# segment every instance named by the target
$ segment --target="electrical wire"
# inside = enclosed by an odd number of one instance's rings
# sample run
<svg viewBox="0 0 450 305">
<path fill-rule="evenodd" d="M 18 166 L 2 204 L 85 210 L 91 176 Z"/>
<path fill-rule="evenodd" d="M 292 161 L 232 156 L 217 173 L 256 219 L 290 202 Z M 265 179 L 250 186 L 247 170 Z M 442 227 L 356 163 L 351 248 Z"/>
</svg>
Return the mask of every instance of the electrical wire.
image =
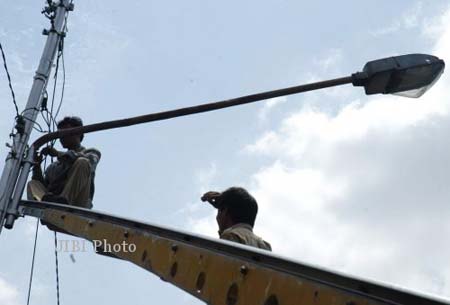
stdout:
<svg viewBox="0 0 450 305">
<path fill-rule="evenodd" d="M 25 116 L 22 116 L 22 118 L 29 121 L 33 123 L 33 129 L 41 133 L 46 133 L 46 132 L 38 122 L 29 118 Z"/>
<path fill-rule="evenodd" d="M 37 122 L 33 122 L 39 126 L 40 132 L 52 132 L 56 130 L 56 120 L 62 106 L 64 97 L 65 85 L 66 78 L 64 58 L 64 36 L 60 36 L 60 39 L 54 76 L 51 105 L 49 110 L 45 104 L 40 110 L 41 116 L 47 127 L 46 131 Z M 57 305 L 60 305 L 60 291 L 59 270 L 59 266 L 57 244 L 57 233 L 54 231 L 55 274 L 56 272 L 56 289 Z M 61 58 L 61 62 L 63 75 L 63 80 L 60 99 L 55 115 L 54 110 L 59 71 L 60 63 Z M 32 267 L 30 277 L 29 288 L 28 292 L 27 305 L 29 305 L 29 302 L 31 291 L 34 263 L 37 239 L 38 225 L 37 223 L 35 242 L 33 254 Z M 66 12 L 65 23 L 63 30 L 64 34 L 67 30 L 67 14 Z M 44 159 L 44 171 L 47 166 L 47 158 Z M 48 146 L 53 146 L 55 140 L 48 144 Z M 54 18 L 50 18 L 52 22 Z M 47 92 L 43 93 L 47 95 Z M 47 96 L 43 97 L 47 99 Z"/>
<path fill-rule="evenodd" d="M 64 57 L 64 35 L 60 37 L 59 47 L 56 64 L 54 78 L 54 83 L 50 111 L 46 110 L 46 111 L 49 116 L 48 124 L 47 126 L 49 132 L 55 131 L 57 126 L 56 121 L 63 103 L 64 97 L 66 77 Z M 55 257 L 56 290 L 57 305 L 60 305 L 60 287 L 59 270 L 59 266 L 57 246 L 57 234 L 55 230 L 54 235 Z M 60 59 L 61 61 L 63 82 L 61 88 L 61 94 L 58 106 L 56 109 L 56 113 L 54 113 L 56 90 L 58 82 L 58 78 L 60 65 Z M 66 13 L 64 26 L 62 31 L 64 34 L 67 30 L 67 19 L 68 13 Z M 56 141 L 56 138 L 48 145 L 53 146 Z"/>
<path fill-rule="evenodd" d="M 12 85 L 11 79 L 7 65 L 6 58 L 1 42 L 0 44 L 0 50 L 2 55 L 4 67 L 5 70 L 7 75 L 9 86 L 13 100 L 13 102 L 16 112 L 17 117 L 19 114 L 19 110 L 17 104 L 15 94 Z"/>
<path fill-rule="evenodd" d="M 43 109 L 41 112 L 40 110 L 40 114 L 46 125 L 49 126 L 50 123 L 51 125 L 51 122 L 48 116 L 49 115 L 45 116 L 44 113 L 45 112 Z"/>
<path fill-rule="evenodd" d="M 50 132 L 55 129 L 55 118 L 53 117 L 54 105 L 56 93 L 57 84 L 58 80 L 59 68 L 59 63 L 61 55 L 61 44 L 60 42 L 57 58 L 54 76 L 54 82 L 53 86 L 51 103 L 50 110 L 49 115 L 50 113 L 51 129 L 49 129 L 49 133 Z"/>
<path fill-rule="evenodd" d="M 65 67 L 64 52 L 64 39 L 63 37 L 60 41 L 60 54 L 62 67 L 63 79 L 60 101 L 58 106 L 54 117 L 55 119 L 58 117 L 63 101 L 65 89 L 66 77 Z M 64 25 L 63 29 L 63 33 L 67 33 L 68 29 L 67 24 L 68 12 L 66 12 Z M 73 4 L 73 0 L 71 0 L 71 4 Z M 58 59 L 59 61 L 59 57 L 58 55 Z"/>
<path fill-rule="evenodd" d="M 31 291 L 33 276 L 34 272 L 34 268 L 36 249 L 38 236 L 39 226 L 39 219 L 37 219 L 36 226 L 35 236 L 34 241 L 34 245 L 32 259 L 30 275 L 29 282 L 27 300 L 27 305 L 31 304 L 30 303 Z"/>
<path fill-rule="evenodd" d="M 34 245 L 32 259 L 30 274 L 29 284 L 28 289 L 27 301 L 27 305 L 31 304 L 30 303 L 31 293 L 32 283 L 34 272 L 34 267 L 36 250 L 38 238 L 39 225 L 40 219 L 37 219 L 36 228 L 35 232 Z M 45 158 L 43 168 L 44 166 L 44 171 L 47 167 L 47 158 L 46 160 Z"/>
<path fill-rule="evenodd" d="M 58 260 L 57 241 L 57 234 L 55 230 L 54 235 L 55 252 L 55 256 L 56 274 L 56 285 L 57 301 L 57 305 L 60 305 L 60 294 L 59 275 L 59 264 Z"/>
<path fill-rule="evenodd" d="M 64 47 L 61 52 L 61 58 L 63 77 L 63 81 L 62 85 L 60 101 L 55 114 L 54 118 L 56 119 L 58 116 L 62 106 L 63 102 L 64 94 L 65 90 L 66 76 L 65 68 L 64 53 Z"/>
<path fill-rule="evenodd" d="M 66 78 L 65 64 L 64 55 L 64 38 L 62 37 L 60 41 L 57 57 L 54 78 L 51 103 L 50 110 L 46 109 L 45 110 L 47 114 L 47 119 L 51 122 L 51 126 L 49 126 L 49 132 L 54 132 L 57 128 L 57 118 L 61 109 L 64 99 L 65 88 Z M 62 81 L 60 97 L 58 105 L 55 113 L 55 108 L 56 92 L 60 67 L 62 67 Z M 67 31 L 67 13 L 66 15 L 66 22 L 64 27 L 63 32 Z M 54 140 L 51 145 L 53 146 L 56 140 Z"/>
</svg>

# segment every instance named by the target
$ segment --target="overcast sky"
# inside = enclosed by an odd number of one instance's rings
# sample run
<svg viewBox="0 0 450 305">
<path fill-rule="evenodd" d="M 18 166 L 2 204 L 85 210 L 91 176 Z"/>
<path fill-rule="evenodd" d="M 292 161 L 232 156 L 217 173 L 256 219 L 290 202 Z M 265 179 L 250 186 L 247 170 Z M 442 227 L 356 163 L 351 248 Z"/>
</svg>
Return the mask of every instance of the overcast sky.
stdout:
<svg viewBox="0 0 450 305">
<path fill-rule="evenodd" d="M 450 120 L 449 77 L 445 72 L 439 82 L 419 100 L 392 96 L 365 96 L 363 90 L 349 86 L 275 99 L 241 107 L 145 125 L 87 135 L 83 144 L 101 149 L 103 155 L 97 170 L 94 209 L 135 219 L 217 237 L 214 211 L 198 199 L 205 190 L 221 190 L 234 185 L 244 186 L 257 198 L 260 210 L 254 231 L 271 243 L 275 253 L 306 263 L 443 297 L 450 298 L 450 244 L 450 187 Z M 411 53 L 433 54 L 448 61 L 450 52 L 450 1 L 245 1 L 75 1 L 75 11 L 69 15 L 69 30 L 65 43 L 66 91 L 61 115 L 80 115 L 86 124 L 176 108 L 348 75 L 361 69 L 367 61 L 388 56 Z M 60 253 L 61 304 L 196 304 L 200 302 L 133 264 L 87 253 Z M 4 0 L 0 2 L 0 40 L 5 50 L 19 106 L 23 111 L 45 40 L 41 32 L 49 23 L 40 13 L 45 1 L 29 2 Z M 0 237 L 0 303 L 6 305 L 25 304 L 36 219 L 19 219 L 13 231 L 3 231 Z M 31 304 L 51 304 L 56 301 L 53 235 L 46 228 L 40 227 Z M 0 69 L 0 137 L 6 142 L 13 123 L 14 111 L 5 73 Z M 0 153 L 6 158 L 7 149 L 2 143 Z M 60 240 L 72 238 L 59 234 Z"/>
</svg>

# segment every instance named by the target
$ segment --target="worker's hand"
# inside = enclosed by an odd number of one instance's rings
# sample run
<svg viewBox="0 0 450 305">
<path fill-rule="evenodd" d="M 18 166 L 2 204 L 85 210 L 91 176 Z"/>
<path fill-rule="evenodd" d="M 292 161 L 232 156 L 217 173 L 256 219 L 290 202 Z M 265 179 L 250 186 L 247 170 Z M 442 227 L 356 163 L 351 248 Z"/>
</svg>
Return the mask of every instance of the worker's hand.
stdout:
<svg viewBox="0 0 450 305">
<path fill-rule="evenodd" d="M 61 153 L 58 151 L 53 147 L 49 146 L 45 147 L 44 147 L 41 152 L 42 155 L 48 155 L 52 157 L 56 157 L 60 156 Z"/>
<path fill-rule="evenodd" d="M 34 156 L 34 160 L 35 164 L 40 165 L 42 163 L 43 159 L 43 158 L 42 154 L 41 154 L 37 152 L 35 152 Z"/>
<path fill-rule="evenodd" d="M 214 205 L 215 204 L 217 199 L 220 197 L 221 193 L 219 192 L 214 191 L 210 191 L 206 193 L 201 197 L 202 202 L 207 201 L 212 204 Z"/>
</svg>

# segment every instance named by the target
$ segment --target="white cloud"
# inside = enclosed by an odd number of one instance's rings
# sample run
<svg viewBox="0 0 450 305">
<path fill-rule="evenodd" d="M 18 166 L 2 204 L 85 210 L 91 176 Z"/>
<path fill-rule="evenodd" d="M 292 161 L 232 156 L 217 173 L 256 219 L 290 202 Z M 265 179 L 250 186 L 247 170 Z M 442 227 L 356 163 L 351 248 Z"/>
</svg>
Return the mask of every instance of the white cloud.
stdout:
<svg viewBox="0 0 450 305">
<path fill-rule="evenodd" d="M 199 200 L 195 200 L 186 204 L 184 208 L 180 209 L 175 213 L 176 217 L 186 218 L 185 229 L 192 230 L 196 232 L 200 232 L 205 235 L 214 236 L 216 233 L 214 228 L 215 218 L 215 209 L 210 209 L 208 204 Z M 199 191 L 196 197 L 200 198 L 205 192 L 217 189 L 213 182 L 217 176 L 217 167 L 216 163 L 212 162 L 207 167 L 199 169 L 194 175 L 194 180 L 198 186 Z M 206 212 L 209 216 L 201 219 L 196 218 L 196 215 L 205 215 Z M 204 208 L 208 205 L 208 209 Z"/>
<path fill-rule="evenodd" d="M 450 81 L 445 73 L 439 83 L 420 100 L 413 100 L 390 97 L 371 98 L 366 105 L 356 101 L 351 103 L 334 116 L 315 110 L 305 109 L 285 119 L 278 131 L 269 131 L 247 149 L 251 153 L 262 153 L 270 156 L 276 161 L 253 176 L 254 184 L 253 192 L 260 202 L 261 212 L 259 224 L 262 235 L 271 240 L 276 250 L 310 262 L 386 281 L 402 284 L 414 289 L 450 296 L 450 269 L 446 261 L 450 253 L 450 247 L 442 245 L 450 233 L 450 213 L 446 208 L 450 195 L 446 185 L 450 179 L 448 154 L 450 143 L 446 139 L 450 129 L 450 119 L 448 113 L 449 100 L 447 93 Z M 450 46 L 450 30 L 446 30 L 436 45 L 435 54 L 447 54 Z"/>
<path fill-rule="evenodd" d="M 200 218 L 189 217 L 187 223 L 187 228 L 192 231 L 200 234 L 205 235 L 212 237 L 217 237 L 218 235 L 217 231 L 218 229 L 217 224 L 215 220 L 216 214 L 215 216 L 216 210 L 212 210 L 214 211 L 209 212 L 207 216 Z"/>
<path fill-rule="evenodd" d="M 370 33 L 375 37 L 394 33 L 400 30 L 405 29 L 409 29 L 417 27 L 421 24 L 421 20 L 423 8 L 423 2 L 416 2 L 410 9 L 405 12 L 395 20 L 389 25 L 376 30 Z"/>
<path fill-rule="evenodd" d="M 212 186 L 212 183 L 217 174 L 217 167 L 215 163 L 210 163 L 208 167 L 198 170 L 195 174 L 195 180 L 198 185 L 202 187 L 201 192 L 205 192 L 209 190 Z"/>
<path fill-rule="evenodd" d="M 262 108 L 258 113 L 258 119 L 261 121 L 265 121 L 267 118 L 271 110 L 277 106 L 286 102 L 287 101 L 287 97 L 286 96 L 282 96 L 282 97 L 273 98 L 266 101 Z"/>
<path fill-rule="evenodd" d="M 286 118 L 278 129 L 268 131 L 245 149 L 250 154 L 263 154 L 272 160 L 252 176 L 250 192 L 259 200 L 260 212 L 255 231 L 271 242 L 275 251 L 311 263 L 409 287 L 411 289 L 450 296 L 450 268 L 448 264 L 450 246 L 445 242 L 450 234 L 449 188 L 450 172 L 449 142 L 450 125 L 448 89 L 450 85 L 449 73 L 444 73 L 439 82 L 419 100 L 389 96 L 371 97 L 365 102 L 354 100 L 334 115 L 306 107 Z M 445 23 L 432 53 L 442 56 L 450 53 L 450 9 L 441 20 Z M 216 224 L 209 218 L 203 218 L 195 221 L 194 228 L 202 232 L 212 231 Z"/>
<path fill-rule="evenodd" d="M 408 28 L 412 28 L 420 25 L 419 20 L 421 16 L 423 9 L 423 3 L 421 2 L 417 2 L 414 6 L 410 8 L 411 9 L 404 14 L 403 14 L 401 19 L 402 19 L 403 26 L 408 29 Z"/>
<path fill-rule="evenodd" d="M 299 79 L 298 83 L 307 84 L 322 81 L 331 75 L 341 75 L 342 73 L 340 69 L 343 58 L 341 49 L 335 48 L 330 50 L 329 50 L 323 55 L 312 59 L 314 66 L 314 73 L 308 73 Z M 264 123 L 269 119 L 270 115 L 274 110 L 277 107 L 286 103 L 290 97 L 288 96 L 282 96 L 267 100 L 259 111 L 258 114 L 259 123 Z M 337 86 L 322 92 L 327 96 L 335 97 L 340 99 L 347 98 L 352 95 L 352 90 L 347 86 Z M 303 100 L 302 105 L 314 104 L 316 101 L 315 96 L 310 96 L 308 100 Z"/>
<path fill-rule="evenodd" d="M 12 285 L 2 278 L 0 276 L 0 304 L 5 305 L 15 305 L 19 304 L 18 297 L 19 296 L 18 289 Z"/>
<path fill-rule="evenodd" d="M 441 16 L 423 20 L 424 21 L 422 31 L 425 36 L 433 38 L 437 40 L 441 37 L 442 33 L 446 31 L 447 29 L 446 30 L 447 23 L 450 18 L 450 9 L 449 9 Z M 442 49 L 438 45 L 437 49 Z"/>
<path fill-rule="evenodd" d="M 324 72 L 329 73 L 330 69 L 334 69 L 339 66 L 343 58 L 341 49 L 330 49 L 326 57 L 315 60 L 315 62 Z"/>
</svg>

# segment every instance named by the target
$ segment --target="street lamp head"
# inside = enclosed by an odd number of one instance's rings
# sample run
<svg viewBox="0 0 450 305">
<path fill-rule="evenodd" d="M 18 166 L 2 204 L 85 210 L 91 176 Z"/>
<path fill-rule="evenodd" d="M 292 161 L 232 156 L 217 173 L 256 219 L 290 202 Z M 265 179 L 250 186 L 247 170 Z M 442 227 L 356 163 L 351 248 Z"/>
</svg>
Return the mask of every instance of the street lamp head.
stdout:
<svg viewBox="0 0 450 305">
<path fill-rule="evenodd" d="M 367 95 L 380 93 L 387 94 L 395 94 L 404 96 L 417 98 L 424 94 L 439 78 L 443 72 L 445 65 L 444 61 L 434 56 L 423 54 L 411 54 L 386 58 L 368 62 L 364 67 L 362 72 L 357 72 L 352 75 L 352 82 L 354 86 L 364 86 Z"/>
</svg>

